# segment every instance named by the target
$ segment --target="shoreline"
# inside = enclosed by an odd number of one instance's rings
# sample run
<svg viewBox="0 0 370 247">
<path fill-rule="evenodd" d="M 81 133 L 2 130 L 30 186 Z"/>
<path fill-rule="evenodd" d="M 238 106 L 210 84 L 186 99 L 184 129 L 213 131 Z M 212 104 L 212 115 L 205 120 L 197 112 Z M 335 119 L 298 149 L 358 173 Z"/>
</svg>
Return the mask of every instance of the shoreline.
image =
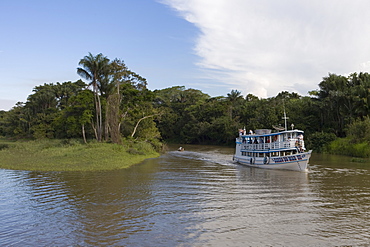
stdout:
<svg viewBox="0 0 370 247">
<path fill-rule="evenodd" d="M 39 140 L 37 141 L 5 142 L 0 142 L 2 148 L 0 151 L 0 169 L 35 171 L 104 171 L 109 170 L 124 169 L 140 163 L 147 159 L 159 157 L 161 155 L 153 149 L 150 144 L 145 142 L 131 143 L 125 143 L 121 145 L 109 143 L 90 143 L 86 144 L 74 143 L 69 143 L 65 144 L 63 140 Z"/>
</svg>

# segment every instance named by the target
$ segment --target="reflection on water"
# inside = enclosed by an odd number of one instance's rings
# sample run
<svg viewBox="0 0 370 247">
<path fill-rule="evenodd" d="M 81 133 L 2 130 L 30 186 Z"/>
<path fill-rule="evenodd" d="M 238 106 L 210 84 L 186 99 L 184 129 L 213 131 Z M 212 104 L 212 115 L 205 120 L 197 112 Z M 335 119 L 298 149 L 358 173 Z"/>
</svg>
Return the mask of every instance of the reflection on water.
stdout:
<svg viewBox="0 0 370 247">
<path fill-rule="evenodd" d="M 294 246 L 301 245 L 310 246 L 367 245 L 369 240 L 370 174 L 367 164 L 355 164 L 341 157 L 313 155 L 309 173 L 257 169 L 234 164 L 231 160 L 233 149 L 208 146 L 185 146 L 185 152 L 172 151 L 157 159 L 152 159 L 126 170 L 84 173 L 78 172 L 35 172 L 0 170 L 0 188 L 2 192 L 0 199 L 1 246 L 95 246 L 99 245 L 128 246 Z"/>
</svg>

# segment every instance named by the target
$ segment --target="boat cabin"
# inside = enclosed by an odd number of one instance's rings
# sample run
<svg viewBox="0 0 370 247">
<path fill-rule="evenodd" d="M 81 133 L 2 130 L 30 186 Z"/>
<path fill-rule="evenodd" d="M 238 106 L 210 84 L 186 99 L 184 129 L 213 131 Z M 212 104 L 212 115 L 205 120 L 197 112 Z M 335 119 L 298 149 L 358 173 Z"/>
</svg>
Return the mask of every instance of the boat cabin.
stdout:
<svg viewBox="0 0 370 247">
<path fill-rule="evenodd" d="M 236 141 L 242 156 L 258 157 L 262 157 L 285 156 L 297 154 L 305 151 L 303 136 L 304 131 L 296 130 L 290 130 L 278 132 L 271 133 L 271 130 L 267 129 L 262 129 L 260 130 L 256 130 L 254 134 L 251 130 L 249 134 L 240 134 Z"/>
</svg>

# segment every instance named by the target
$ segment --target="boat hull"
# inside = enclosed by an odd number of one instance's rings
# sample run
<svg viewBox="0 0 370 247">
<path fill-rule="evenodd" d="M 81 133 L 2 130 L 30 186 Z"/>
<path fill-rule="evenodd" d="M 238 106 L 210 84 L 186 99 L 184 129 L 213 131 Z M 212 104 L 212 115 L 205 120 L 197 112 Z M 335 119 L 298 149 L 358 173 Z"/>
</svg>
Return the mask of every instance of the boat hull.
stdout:
<svg viewBox="0 0 370 247">
<path fill-rule="evenodd" d="M 240 164 L 252 167 L 267 169 L 279 169 L 284 170 L 303 171 L 307 171 L 308 166 L 308 162 L 312 152 L 312 149 L 310 151 L 293 155 L 287 156 L 282 156 L 267 158 L 269 159 L 263 158 L 254 158 L 243 156 L 234 155 L 233 159 L 234 161 Z"/>
</svg>

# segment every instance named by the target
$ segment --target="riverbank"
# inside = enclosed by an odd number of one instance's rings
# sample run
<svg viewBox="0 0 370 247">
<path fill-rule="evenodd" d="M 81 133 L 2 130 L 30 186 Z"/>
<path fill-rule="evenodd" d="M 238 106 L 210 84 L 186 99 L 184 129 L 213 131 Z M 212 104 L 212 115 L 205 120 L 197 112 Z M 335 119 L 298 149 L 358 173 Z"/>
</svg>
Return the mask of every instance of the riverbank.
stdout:
<svg viewBox="0 0 370 247">
<path fill-rule="evenodd" d="M 126 142 L 122 145 L 107 143 L 93 143 L 83 144 L 77 141 L 71 140 L 51 140 L 21 141 L 13 142 L 0 139 L 0 168 L 18 170 L 41 171 L 88 171 L 111 170 L 127 168 L 135 164 L 138 164 L 146 159 L 160 156 L 148 142 Z"/>
<path fill-rule="evenodd" d="M 343 155 L 353 157 L 369 159 L 370 157 L 370 152 L 369 143 L 366 141 L 355 143 L 349 138 L 337 138 L 337 139 L 329 143 L 325 146 L 324 151 L 330 154 Z"/>
</svg>

